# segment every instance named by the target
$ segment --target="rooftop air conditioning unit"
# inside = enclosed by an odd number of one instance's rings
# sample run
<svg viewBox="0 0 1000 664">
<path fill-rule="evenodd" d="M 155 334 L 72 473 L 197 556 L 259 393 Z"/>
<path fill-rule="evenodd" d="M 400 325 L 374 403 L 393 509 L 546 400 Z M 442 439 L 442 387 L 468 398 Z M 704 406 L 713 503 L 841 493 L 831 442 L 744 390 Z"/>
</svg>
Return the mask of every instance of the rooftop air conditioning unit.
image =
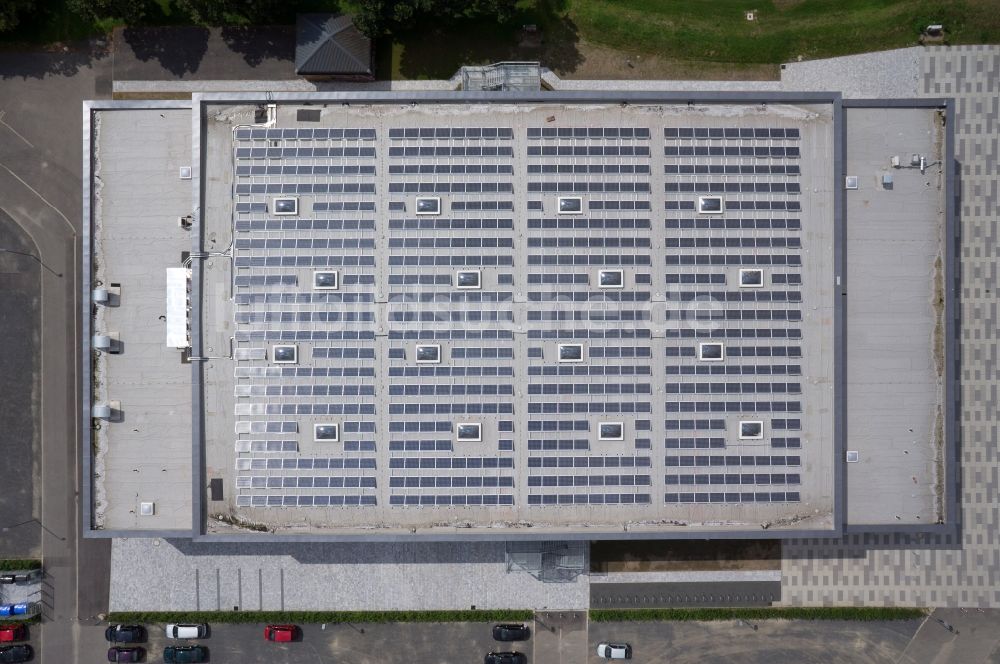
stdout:
<svg viewBox="0 0 1000 664">
<path fill-rule="evenodd" d="M 93 405 L 92 410 L 92 417 L 99 419 L 110 420 L 112 415 L 112 409 L 110 405 L 105 403 L 98 403 Z"/>
<path fill-rule="evenodd" d="M 92 291 L 92 298 L 95 303 L 102 304 L 107 304 L 110 300 L 110 294 L 108 290 L 103 288 L 97 288 Z"/>
<path fill-rule="evenodd" d="M 107 335 L 94 335 L 92 341 L 92 345 L 95 350 L 107 351 L 111 351 L 113 347 L 113 339 Z"/>
</svg>

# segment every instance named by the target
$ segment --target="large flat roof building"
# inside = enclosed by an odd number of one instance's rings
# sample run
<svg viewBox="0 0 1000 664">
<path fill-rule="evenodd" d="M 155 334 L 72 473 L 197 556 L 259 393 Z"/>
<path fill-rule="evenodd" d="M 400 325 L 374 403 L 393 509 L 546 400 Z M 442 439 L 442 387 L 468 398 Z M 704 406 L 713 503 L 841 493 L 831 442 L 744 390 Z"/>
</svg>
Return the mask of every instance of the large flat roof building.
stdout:
<svg viewBox="0 0 1000 664">
<path fill-rule="evenodd" d="M 196 95 L 191 105 L 145 103 L 88 105 L 90 245 L 86 312 L 88 354 L 97 351 L 85 413 L 93 441 L 85 453 L 90 534 L 189 532 L 197 538 L 572 538 L 832 535 L 853 527 L 933 529 L 952 522 L 953 321 L 950 142 L 945 101 L 845 105 L 838 94 L 541 93 L 526 94 L 394 93 L 280 95 L 268 101 L 240 95 Z"/>
</svg>

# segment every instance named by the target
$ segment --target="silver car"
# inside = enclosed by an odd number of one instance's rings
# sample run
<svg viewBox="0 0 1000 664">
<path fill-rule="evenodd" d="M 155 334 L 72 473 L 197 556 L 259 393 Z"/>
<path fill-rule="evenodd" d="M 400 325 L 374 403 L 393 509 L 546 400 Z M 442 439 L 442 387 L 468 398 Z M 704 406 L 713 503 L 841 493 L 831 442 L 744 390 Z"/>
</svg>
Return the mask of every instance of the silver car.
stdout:
<svg viewBox="0 0 1000 664">
<path fill-rule="evenodd" d="M 167 638 L 176 639 L 197 639 L 204 638 L 207 634 L 208 628 L 208 624 L 168 624 L 165 628 L 165 633 Z"/>
</svg>

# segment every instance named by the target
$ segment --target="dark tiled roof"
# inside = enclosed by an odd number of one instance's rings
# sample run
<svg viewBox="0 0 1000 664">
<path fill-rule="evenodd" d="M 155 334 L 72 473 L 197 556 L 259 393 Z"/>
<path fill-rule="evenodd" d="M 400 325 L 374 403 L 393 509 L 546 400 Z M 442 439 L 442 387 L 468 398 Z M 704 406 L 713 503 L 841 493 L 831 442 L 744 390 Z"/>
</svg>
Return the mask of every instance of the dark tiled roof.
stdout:
<svg viewBox="0 0 1000 664">
<path fill-rule="evenodd" d="M 371 40 L 360 32 L 354 25 L 350 17 L 342 14 L 299 14 L 297 22 L 296 57 L 296 73 L 301 75 L 320 74 L 372 75 Z"/>
</svg>

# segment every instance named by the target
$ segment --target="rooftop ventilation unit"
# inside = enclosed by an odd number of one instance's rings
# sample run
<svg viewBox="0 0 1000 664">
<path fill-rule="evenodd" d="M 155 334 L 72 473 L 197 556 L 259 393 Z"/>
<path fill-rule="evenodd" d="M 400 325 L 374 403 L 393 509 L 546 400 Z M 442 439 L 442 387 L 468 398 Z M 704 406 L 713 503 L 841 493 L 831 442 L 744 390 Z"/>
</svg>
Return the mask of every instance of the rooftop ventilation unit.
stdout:
<svg viewBox="0 0 1000 664">
<path fill-rule="evenodd" d="M 99 419 L 110 420 L 112 416 L 112 409 L 110 405 L 105 403 L 98 403 L 93 405 L 92 410 L 92 417 Z"/>
<path fill-rule="evenodd" d="M 92 299 L 94 303 L 101 304 L 108 304 L 110 300 L 110 294 L 108 290 L 103 288 L 97 288 L 92 291 Z"/>
<path fill-rule="evenodd" d="M 113 339 L 107 335 L 94 335 L 92 341 L 92 345 L 95 350 L 108 351 L 112 350 L 114 343 Z"/>
<path fill-rule="evenodd" d="M 155 502 L 140 502 L 140 516 L 151 516 L 155 515 Z"/>
</svg>

